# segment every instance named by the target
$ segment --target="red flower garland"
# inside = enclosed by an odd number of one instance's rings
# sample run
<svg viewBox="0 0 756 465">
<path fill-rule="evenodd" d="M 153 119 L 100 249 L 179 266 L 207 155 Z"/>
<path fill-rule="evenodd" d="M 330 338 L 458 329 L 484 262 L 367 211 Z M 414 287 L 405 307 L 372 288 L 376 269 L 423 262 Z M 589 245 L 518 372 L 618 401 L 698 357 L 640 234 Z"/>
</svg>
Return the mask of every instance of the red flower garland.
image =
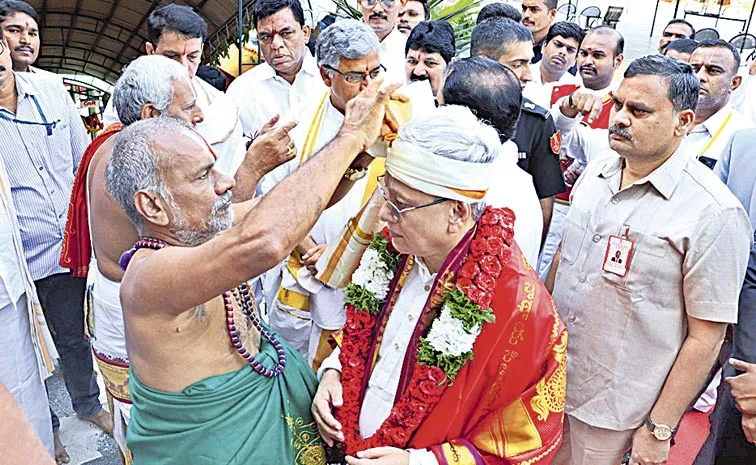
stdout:
<svg viewBox="0 0 756 465">
<path fill-rule="evenodd" d="M 388 417 L 375 434 L 365 440 L 360 437 L 359 418 L 362 400 L 361 385 L 367 370 L 370 344 L 378 317 L 347 303 L 346 308 L 347 321 L 343 331 L 343 340 L 340 357 L 342 368 L 343 406 L 336 411 L 336 417 L 342 425 L 346 454 L 354 456 L 358 451 L 384 446 L 404 448 L 416 430 L 428 416 L 440 399 L 446 387 L 446 374 L 438 367 L 416 363 L 406 391 L 394 405 Z M 495 209 L 488 207 L 479 221 L 479 228 L 457 275 L 457 284 L 471 301 L 487 309 L 490 305 L 497 280 L 503 269 L 502 263 L 511 257 L 510 247 L 514 234 L 513 227 L 514 215 L 510 209 Z M 394 252 L 389 236 L 382 231 L 389 241 L 389 250 Z"/>
</svg>

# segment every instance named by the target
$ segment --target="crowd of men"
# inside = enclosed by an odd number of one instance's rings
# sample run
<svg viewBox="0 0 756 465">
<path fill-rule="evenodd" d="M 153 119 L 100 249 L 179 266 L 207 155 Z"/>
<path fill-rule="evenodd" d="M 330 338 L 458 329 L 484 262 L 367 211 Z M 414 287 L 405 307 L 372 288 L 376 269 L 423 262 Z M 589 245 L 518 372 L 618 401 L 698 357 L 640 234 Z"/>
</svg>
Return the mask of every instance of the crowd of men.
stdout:
<svg viewBox="0 0 756 465">
<path fill-rule="evenodd" d="M 678 430 L 694 409 L 709 415 L 710 431 L 695 464 L 756 463 L 756 167 L 748 152 L 756 137 L 755 68 L 742 73 L 740 53 L 724 40 L 696 41 L 692 24 L 675 18 L 664 29 L 657 53 L 624 64 L 624 37 L 609 26 L 587 30 L 556 17 L 557 0 L 522 0 L 521 9 L 499 2 L 482 7 L 471 35 L 470 57 L 458 56 L 454 29 L 447 21 L 433 20 L 427 0 L 358 0 L 362 20 L 340 19 L 318 33 L 314 55 L 307 46 L 313 32 L 299 0 L 257 0 L 252 17 L 264 61 L 221 91 L 197 76 L 208 26 L 190 7 L 171 3 L 150 12 L 145 53 L 123 69 L 105 111 L 105 130 L 91 142 L 60 77 L 33 67 L 40 49 L 38 12 L 21 0 L 0 0 L 0 345 L 0 455 L 18 457 L 17 463 L 69 463 L 44 386 L 58 360 L 76 414 L 114 437 L 125 464 L 217 463 L 394 465 L 491 464 L 657 465 L 671 460 Z M 100 406 L 95 363 L 106 388 L 108 410 Z"/>
</svg>

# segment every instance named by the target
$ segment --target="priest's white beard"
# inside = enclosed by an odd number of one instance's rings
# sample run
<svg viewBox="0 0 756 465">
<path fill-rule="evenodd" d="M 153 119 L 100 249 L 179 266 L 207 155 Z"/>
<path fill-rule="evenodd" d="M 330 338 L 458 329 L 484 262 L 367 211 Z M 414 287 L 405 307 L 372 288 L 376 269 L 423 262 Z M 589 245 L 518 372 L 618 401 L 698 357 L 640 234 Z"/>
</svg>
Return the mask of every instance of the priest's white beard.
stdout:
<svg viewBox="0 0 756 465">
<path fill-rule="evenodd" d="M 210 240 L 222 231 L 231 227 L 234 219 L 234 214 L 231 205 L 232 192 L 229 190 L 218 199 L 212 209 L 208 218 L 200 227 L 188 225 L 186 219 L 171 200 L 167 200 L 171 208 L 174 219 L 174 223 L 172 231 L 182 243 L 192 247 L 200 245 Z"/>
</svg>

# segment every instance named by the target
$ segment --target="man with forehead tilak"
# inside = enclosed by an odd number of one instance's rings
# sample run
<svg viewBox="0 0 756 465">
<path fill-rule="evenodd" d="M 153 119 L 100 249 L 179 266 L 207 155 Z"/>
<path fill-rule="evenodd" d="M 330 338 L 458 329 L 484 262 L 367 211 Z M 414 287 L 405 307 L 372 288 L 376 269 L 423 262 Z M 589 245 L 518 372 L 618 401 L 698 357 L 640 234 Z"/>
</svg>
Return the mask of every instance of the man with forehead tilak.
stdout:
<svg viewBox="0 0 756 465">
<path fill-rule="evenodd" d="M 120 133 L 107 168 L 108 189 L 135 225 L 142 238 L 122 256 L 121 265 L 126 269 L 121 286 L 121 302 L 125 321 L 127 348 L 132 372 L 129 383 L 133 405 L 126 440 L 137 464 L 196 463 L 199 456 L 208 463 L 324 463 L 324 453 L 309 411 L 316 380 L 308 364 L 260 321 L 247 281 L 281 261 L 306 234 L 325 207 L 352 160 L 374 142 L 381 129 L 386 101 L 396 85 L 380 90 L 380 77 L 348 104 L 343 128 L 331 142 L 272 190 L 256 205 L 253 201 L 231 206 L 233 180 L 214 167 L 214 155 L 200 136 L 178 121 L 160 117 L 134 123 Z"/>
<path fill-rule="evenodd" d="M 560 441 L 564 399 L 566 335 L 550 297 L 513 239 L 513 215 L 510 209 L 485 208 L 481 201 L 490 185 L 491 164 L 501 149 L 497 131 L 481 122 L 465 107 L 450 105 L 408 123 L 393 142 L 386 161 L 387 174 L 378 183 L 384 201 L 377 218 L 388 227 L 373 236 L 345 290 L 347 319 L 338 349 L 320 366 L 321 381 L 313 405 L 313 414 L 322 436 L 329 443 L 340 443 L 349 465 L 550 463 Z"/>
</svg>

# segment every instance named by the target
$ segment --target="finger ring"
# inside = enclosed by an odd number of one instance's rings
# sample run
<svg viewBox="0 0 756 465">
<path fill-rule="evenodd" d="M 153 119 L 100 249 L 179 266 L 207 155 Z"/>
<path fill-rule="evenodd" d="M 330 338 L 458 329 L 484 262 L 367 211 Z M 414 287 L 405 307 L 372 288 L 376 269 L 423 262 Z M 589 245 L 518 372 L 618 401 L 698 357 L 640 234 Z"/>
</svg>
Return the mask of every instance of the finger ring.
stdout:
<svg viewBox="0 0 756 465">
<path fill-rule="evenodd" d="M 293 147 L 288 147 L 287 155 L 291 156 L 292 155 L 296 152 L 295 148 Z"/>
<path fill-rule="evenodd" d="M 577 107 L 574 105 L 573 98 L 573 94 L 570 94 L 568 99 L 568 103 L 570 108 L 574 109 Z"/>
</svg>

